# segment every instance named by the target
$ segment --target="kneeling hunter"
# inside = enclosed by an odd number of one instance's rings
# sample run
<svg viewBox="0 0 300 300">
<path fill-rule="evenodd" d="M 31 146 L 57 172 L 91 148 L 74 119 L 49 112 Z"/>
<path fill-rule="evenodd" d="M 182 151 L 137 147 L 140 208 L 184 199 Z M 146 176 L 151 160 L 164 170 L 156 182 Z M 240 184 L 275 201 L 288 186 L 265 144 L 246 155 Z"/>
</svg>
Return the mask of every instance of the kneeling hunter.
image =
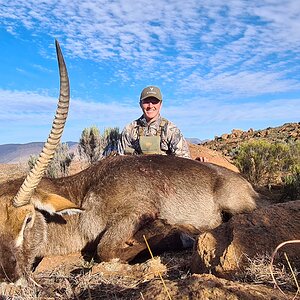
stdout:
<svg viewBox="0 0 300 300">
<path fill-rule="evenodd" d="M 118 153 L 121 155 L 136 154 L 134 155 L 149 154 L 173 155 L 188 158 L 190 158 L 190 154 L 188 145 L 180 130 L 176 126 L 175 124 L 165 118 L 161 117 L 160 112 L 162 105 L 162 95 L 160 89 L 154 86 L 148 86 L 142 90 L 140 98 L 140 106 L 143 112 L 143 115 L 126 126 L 123 130 L 118 145 Z"/>
</svg>

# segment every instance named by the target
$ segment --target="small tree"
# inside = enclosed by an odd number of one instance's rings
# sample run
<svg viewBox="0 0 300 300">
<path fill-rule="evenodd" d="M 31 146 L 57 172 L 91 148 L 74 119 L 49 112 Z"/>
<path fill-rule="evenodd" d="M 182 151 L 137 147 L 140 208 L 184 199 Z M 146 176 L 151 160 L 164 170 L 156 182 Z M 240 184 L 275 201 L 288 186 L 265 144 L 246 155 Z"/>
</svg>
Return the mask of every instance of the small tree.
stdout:
<svg viewBox="0 0 300 300">
<path fill-rule="evenodd" d="M 103 156 L 108 156 L 112 154 L 117 152 L 117 147 L 120 136 L 119 129 L 118 127 L 113 127 L 115 128 L 109 128 L 105 129 L 103 134 L 102 137 L 103 152 Z"/>
<path fill-rule="evenodd" d="M 102 150 L 101 152 L 102 147 L 100 131 L 99 130 L 96 126 L 93 126 L 89 128 L 85 128 L 82 132 L 81 137 L 79 141 L 79 153 L 87 158 L 88 162 L 91 164 L 97 161 L 101 158 Z"/>
</svg>

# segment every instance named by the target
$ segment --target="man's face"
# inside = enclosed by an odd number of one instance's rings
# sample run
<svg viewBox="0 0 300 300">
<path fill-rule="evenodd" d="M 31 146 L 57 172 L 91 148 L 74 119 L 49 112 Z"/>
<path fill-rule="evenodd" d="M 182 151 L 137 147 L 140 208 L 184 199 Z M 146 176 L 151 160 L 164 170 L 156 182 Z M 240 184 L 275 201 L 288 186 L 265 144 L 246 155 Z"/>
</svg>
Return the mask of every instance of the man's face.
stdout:
<svg viewBox="0 0 300 300">
<path fill-rule="evenodd" d="M 147 121 L 148 122 L 153 120 L 153 121 L 157 119 L 159 115 L 162 104 L 162 102 L 157 99 L 153 97 L 148 97 L 140 102 L 140 105 L 142 109 L 144 115 Z"/>
</svg>

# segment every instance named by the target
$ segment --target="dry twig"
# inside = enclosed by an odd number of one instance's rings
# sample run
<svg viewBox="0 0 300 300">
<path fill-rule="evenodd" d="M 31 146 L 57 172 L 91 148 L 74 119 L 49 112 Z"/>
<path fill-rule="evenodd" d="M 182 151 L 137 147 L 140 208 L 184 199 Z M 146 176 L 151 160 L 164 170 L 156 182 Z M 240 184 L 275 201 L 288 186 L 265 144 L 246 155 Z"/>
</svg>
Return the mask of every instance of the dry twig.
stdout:
<svg viewBox="0 0 300 300">
<path fill-rule="evenodd" d="M 289 244 L 300 243 L 300 240 L 292 240 L 281 243 L 277 246 L 273 253 L 271 257 L 270 268 L 271 275 L 274 283 L 281 293 L 286 296 L 286 295 L 282 289 L 281 289 L 277 283 L 277 281 L 273 273 L 273 265 L 275 256 L 279 249 L 285 245 Z M 291 271 L 297 287 L 297 290 L 294 299 L 295 299 L 300 292 L 299 285 L 297 279 L 286 255 L 285 253 L 285 257 L 287 258 L 287 261 Z"/>
</svg>

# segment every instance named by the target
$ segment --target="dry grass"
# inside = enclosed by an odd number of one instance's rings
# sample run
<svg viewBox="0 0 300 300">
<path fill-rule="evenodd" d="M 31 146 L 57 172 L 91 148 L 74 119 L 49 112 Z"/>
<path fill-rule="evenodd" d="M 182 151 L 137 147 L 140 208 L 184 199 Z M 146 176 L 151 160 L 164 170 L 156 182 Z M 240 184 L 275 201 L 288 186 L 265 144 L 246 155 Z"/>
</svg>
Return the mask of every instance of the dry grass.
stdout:
<svg viewBox="0 0 300 300">
<path fill-rule="evenodd" d="M 298 294 L 298 283 L 300 274 L 298 270 L 294 267 L 293 268 L 293 263 L 288 262 L 284 259 L 284 255 L 282 255 L 274 262 L 274 256 L 270 254 L 261 254 L 251 258 L 246 255 L 246 266 L 243 271 L 238 274 L 235 279 L 238 281 L 243 282 L 254 284 L 267 286 L 272 287 L 281 291 L 285 296 L 290 295 L 290 293 Z M 270 270 L 270 265 L 272 270 Z"/>
<path fill-rule="evenodd" d="M 11 180 L 17 178 L 19 178 L 27 174 L 28 168 L 26 164 L 0 164 L 0 183 L 3 183 L 7 181 L 7 180 Z"/>
<path fill-rule="evenodd" d="M 92 263 L 86 263 L 82 260 L 72 263 L 70 268 L 67 261 L 53 269 L 44 269 L 39 273 L 34 273 L 34 281 L 30 281 L 28 286 L 23 288 L 6 285 L 8 291 L 2 290 L 2 294 L 7 296 L 0 299 L 72 299 L 76 300 L 87 299 L 111 299 L 115 300 L 124 299 L 149 299 L 149 288 L 162 289 L 162 283 L 157 274 L 161 274 L 171 295 L 171 299 L 180 299 L 184 282 L 186 282 L 185 295 L 189 295 L 188 287 L 197 277 L 192 276 L 189 271 L 189 265 L 192 255 L 192 249 L 179 252 L 169 252 L 144 262 L 130 265 L 116 260 L 96 264 Z M 227 296 L 223 298 L 214 297 L 208 299 L 242 299 L 238 295 L 251 294 L 247 299 L 284 299 L 279 297 L 261 298 L 275 290 L 270 273 L 269 266 L 271 258 L 269 254 L 249 260 L 249 266 L 240 281 L 255 283 L 255 286 L 244 283 L 223 281 L 217 278 L 198 277 L 201 283 L 190 288 L 196 295 L 198 288 L 209 292 L 213 289 Z M 285 267 L 277 264 L 274 268 L 274 274 L 283 289 L 292 289 L 293 280 Z M 175 287 L 179 288 L 177 296 L 174 296 Z M 165 298 L 158 299 L 170 299 L 164 291 Z M 261 293 L 262 297 L 256 298 L 257 293 Z M 192 297 L 183 299 L 204 299 Z M 229 295 L 233 295 L 232 298 L 225 298 Z M 269 286 L 269 291 L 264 287 Z M 292 294 L 287 291 L 288 296 Z"/>
<path fill-rule="evenodd" d="M 7 284 L 2 284 L 2 290 L 1 295 L 5 295 L 5 299 L 94 299 L 142 299 L 142 291 L 144 286 L 148 283 L 158 280 L 160 273 L 165 279 L 174 280 L 184 277 L 188 274 L 187 265 L 191 258 L 191 251 L 184 251 L 177 253 L 166 253 L 160 257 L 156 257 L 139 264 L 125 264 L 115 260 L 98 264 L 83 265 L 75 267 L 71 270 L 66 271 L 63 267 L 58 267 L 54 270 L 41 272 L 34 277 L 34 281 L 30 281 L 27 287 L 17 287 Z"/>
<path fill-rule="evenodd" d="M 259 255 L 253 258 L 248 258 L 248 265 L 245 269 L 245 273 L 243 274 L 244 278 L 242 278 L 248 282 L 252 282 L 256 284 L 265 284 L 273 286 L 274 282 L 270 271 L 271 255 L 267 254 L 263 255 Z M 273 270 L 274 278 L 276 278 L 278 285 L 289 290 L 295 290 L 295 284 L 293 276 L 287 266 L 281 262 L 278 263 L 273 265 Z M 298 275 L 300 273 L 294 268 L 294 273 Z"/>
<path fill-rule="evenodd" d="M 286 296 L 285 292 L 283 290 L 280 286 L 279 282 L 274 273 L 274 263 L 275 257 L 279 250 L 280 249 L 286 245 L 293 244 L 299 244 L 300 242 L 300 240 L 288 240 L 290 241 L 286 241 L 277 246 L 273 253 L 271 257 L 270 268 L 270 272 L 274 283 L 276 287 L 280 290 L 282 294 Z M 297 270 L 293 268 L 291 263 L 289 260 L 288 256 L 285 251 L 284 254 L 284 256 L 287 263 L 293 280 L 296 287 L 296 293 L 294 298 L 295 298 L 300 294 L 300 290 L 298 280 L 299 271 L 298 273 Z"/>
</svg>

